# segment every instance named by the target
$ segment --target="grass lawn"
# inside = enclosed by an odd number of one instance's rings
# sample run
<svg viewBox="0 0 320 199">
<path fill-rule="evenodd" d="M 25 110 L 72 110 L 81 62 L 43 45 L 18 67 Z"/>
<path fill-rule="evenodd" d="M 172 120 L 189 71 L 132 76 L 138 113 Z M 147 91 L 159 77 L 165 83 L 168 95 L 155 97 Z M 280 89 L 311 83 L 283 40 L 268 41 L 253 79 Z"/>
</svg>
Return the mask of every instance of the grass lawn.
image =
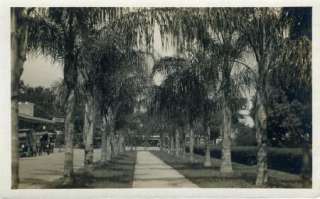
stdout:
<svg viewBox="0 0 320 199">
<path fill-rule="evenodd" d="M 62 179 L 57 180 L 50 188 L 131 188 L 132 186 L 134 175 L 134 170 L 136 159 L 136 152 L 127 152 L 118 157 L 114 158 L 111 162 L 106 165 L 99 165 L 99 163 L 95 163 L 93 170 L 92 175 L 87 175 L 83 169 L 76 171 L 75 176 L 74 184 L 66 186 L 62 185 Z"/>
<path fill-rule="evenodd" d="M 178 157 L 169 154 L 165 152 L 159 151 L 153 151 L 153 153 L 169 165 L 174 168 L 183 175 L 197 185 L 202 188 L 258 188 L 255 186 L 256 170 L 256 166 L 251 166 L 235 163 L 233 163 L 233 167 L 234 171 L 233 174 L 224 175 L 220 173 L 219 168 L 221 163 L 220 159 L 212 159 L 212 168 L 207 168 L 203 167 L 203 163 L 204 157 L 199 155 L 195 155 L 195 163 L 192 164 L 188 162 L 188 158 Z M 303 183 L 299 176 L 279 171 L 269 170 L 269 183 L 266 188 L 303 188 Z"/>
</svg>

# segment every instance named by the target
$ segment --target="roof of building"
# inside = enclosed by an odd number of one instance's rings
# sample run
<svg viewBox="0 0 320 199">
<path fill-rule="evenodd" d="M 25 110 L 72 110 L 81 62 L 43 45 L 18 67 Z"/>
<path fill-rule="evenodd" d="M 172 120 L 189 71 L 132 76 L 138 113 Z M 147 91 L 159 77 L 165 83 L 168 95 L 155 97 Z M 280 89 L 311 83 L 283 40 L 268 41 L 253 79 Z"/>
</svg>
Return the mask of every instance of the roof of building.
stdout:
<svg viewBox="0 0 320 199">
<path fill-rule="evenodd" d="M 43 118 L 37 117 L 32 116 L 21 113 L 18 114 L 19 119 L 20 119 L 30 122 L 37 123 L 41 123 L 54 124 L 54 121 Z"/>
</svg>

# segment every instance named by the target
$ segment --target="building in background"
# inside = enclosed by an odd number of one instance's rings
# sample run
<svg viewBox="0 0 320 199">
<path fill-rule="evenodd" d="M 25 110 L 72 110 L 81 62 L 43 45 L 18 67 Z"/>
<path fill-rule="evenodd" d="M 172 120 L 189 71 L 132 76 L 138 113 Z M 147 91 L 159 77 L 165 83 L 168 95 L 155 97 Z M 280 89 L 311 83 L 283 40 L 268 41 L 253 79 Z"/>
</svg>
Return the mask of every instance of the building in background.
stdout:
<svg viewBox="0 0 320 199">
<path fill-rule="evenodd" d="M 31 150 L 41 138 L 46 137 L 52 140 L 56 140 L 57 136 L 63 137 L 63 130 L 64 118 L 53 118 L 52 120 L 44 118 L 34 116 L 34 110 L 35 104 L 28 102 L 19 102 L 18 118 L 19 140 L 20 147 L 21 151 L 21 156 L 30 156 Z"/>
</svg>

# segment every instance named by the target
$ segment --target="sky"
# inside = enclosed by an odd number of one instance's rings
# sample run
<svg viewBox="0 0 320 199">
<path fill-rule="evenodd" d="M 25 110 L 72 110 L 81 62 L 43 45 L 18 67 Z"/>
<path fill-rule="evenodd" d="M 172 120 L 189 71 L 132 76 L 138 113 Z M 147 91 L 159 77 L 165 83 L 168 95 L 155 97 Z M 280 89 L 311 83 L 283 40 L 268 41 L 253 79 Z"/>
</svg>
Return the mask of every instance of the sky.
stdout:
<svg viewBox="0 0 320 199">
<path fill-rule="evenodd" d="M 27 60 L 24 65 L 24 70 L 21 78 L 27 86 L 28 85 L 34 87 L 40 86 L 45 87 L 50 87 L 54 82 L 58 81 L 63 78 L 63 74 L 62 72 L 63 68 L 61 64 L 62 63 L 52 63 L 51 59 L 50 58 L 39 55 L 40 56 L 28 55 Z"/>
<path fill-rule="evenodd" d="M 54 82 L 59 81 L 63 78 L 63 67 L 61 63 L 52 63 L 50 57 L 45 57 L 41 55 L 36 56 L 34 55 L 28 55 L 27 59 L 24 65 L 24 70 L 21 78 L 27 86 L 35 87 L 39 86 L 46 87 L 50 87 Z M 159 28 L 156 24 L 155 28 L 154 41 L 154 50 L 157 55 L 161 57 L 166 56 L 171 56 L 176 54 L 176 49 L 170 44 L 166 47 L 162 47 L 160 33 Z M 163 78 L 160 74 L 156 74 L 154 78 L 155 85 L 159 85 L 162 82 Z M 153 63 L 153 61 L 149 62 L 151 68 Z"/>
</svg>

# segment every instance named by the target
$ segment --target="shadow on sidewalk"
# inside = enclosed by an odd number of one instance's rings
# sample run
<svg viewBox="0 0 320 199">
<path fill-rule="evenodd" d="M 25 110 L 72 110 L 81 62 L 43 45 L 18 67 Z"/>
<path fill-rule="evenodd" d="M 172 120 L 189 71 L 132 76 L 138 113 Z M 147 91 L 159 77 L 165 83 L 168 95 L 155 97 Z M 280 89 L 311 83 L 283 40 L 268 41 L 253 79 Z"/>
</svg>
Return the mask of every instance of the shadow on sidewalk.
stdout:
<svg viewBox="0 0 320 199">
<path fill-rule="evenodd" d="M 174 156 L 162 151 L 152 151 L 152 153 L 158 157 L 194 183 L 203 188 L 258 188 L 255 186 L 256 170 L 256 166 L 249 166 L 237 163 L 233 163 L 233 167 L 234 171 L 232 174 L 221 174 L 220 169 L 221 160 L 217 159 L 212 159 L 212 167 L 208 168 L 203 166 L 204 156 L 195 155 L 195 163 L 190 163 L 188 157 L 184 158 Z M 266 188 L 303 188 L 303 184 L 299 176 L 290 174 L 283 172 L 273 170 L 269 170 L 269 182 Z"/>
<path fill-rule="evenodd" d="M 74 177 L 74 183 L 69 185 L 62 185 L 63 177 L 53 183 L 49 188 L 131 188 L 132 186 L 134 174 L 134 168 L 136 160 L 136 152 L 127 152 L 123 154 L 104 165 L 101 165 L 98 161 L 93 168 L 92 173 L 88 174 L 83 168 L 75 172 Z"/>
</svg>

